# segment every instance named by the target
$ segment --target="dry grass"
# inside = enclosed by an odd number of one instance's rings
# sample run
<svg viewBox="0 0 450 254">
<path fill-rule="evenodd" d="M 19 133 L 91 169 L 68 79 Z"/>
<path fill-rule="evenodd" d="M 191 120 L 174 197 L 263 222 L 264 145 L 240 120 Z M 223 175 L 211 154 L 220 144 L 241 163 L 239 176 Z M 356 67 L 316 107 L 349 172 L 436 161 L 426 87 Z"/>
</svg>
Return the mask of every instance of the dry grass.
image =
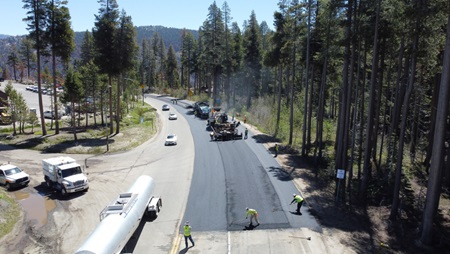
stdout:
<svg viewBox="0 0 450 254">
<path fill-rule="evenodd" d="M 19 205 L 15 202 L 13 197 L 7 192 L 0 188 L 0 239 L 11 231 L 20 217 L 20 209 Z"/>
</svg>

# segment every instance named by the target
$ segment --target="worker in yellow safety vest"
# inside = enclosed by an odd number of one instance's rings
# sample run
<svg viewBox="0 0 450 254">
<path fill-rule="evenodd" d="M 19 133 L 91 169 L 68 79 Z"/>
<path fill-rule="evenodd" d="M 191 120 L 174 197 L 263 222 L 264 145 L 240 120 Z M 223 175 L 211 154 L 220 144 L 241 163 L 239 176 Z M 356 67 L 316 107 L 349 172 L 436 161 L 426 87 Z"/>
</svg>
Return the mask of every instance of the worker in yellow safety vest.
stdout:
<svg viewBox="0 0 450 254">
<path fill-rule="evenodd" d="M 254 218 L 257 224 L 257 226 L 260 225 L 258 218 L 258 213 L 255 209 L 251 209 L 247 207 L 246 210 L 246 219 L 247 219 L 249 215 L 250 217 L 250 225 L 254 225 L 252 224 L 253 218 Z"/>
<path fill-rule="evenodd" d="M 290 204 L 290 205 L 294 203 L 295 201 L 297 204 L 297 210 L 296 210 L 298 214 L 302 215 L 302 213 L 300 211 L 301 207 L 303 203 L 303 199 L 300 195 L 296 194 L 293 194 L 293 198 L 294 197 Z"/>
<path fill-rule="evenodd" d="M 192 238 L 191 233 L 191 226 L 189 225 L 189 221 L 186 221 L 184 228 L 184 234 L 186 250 L 188 247 L 188 238 L 192 244 L 192 247 L 196 245 L 195 244 Z"/>
</svg>

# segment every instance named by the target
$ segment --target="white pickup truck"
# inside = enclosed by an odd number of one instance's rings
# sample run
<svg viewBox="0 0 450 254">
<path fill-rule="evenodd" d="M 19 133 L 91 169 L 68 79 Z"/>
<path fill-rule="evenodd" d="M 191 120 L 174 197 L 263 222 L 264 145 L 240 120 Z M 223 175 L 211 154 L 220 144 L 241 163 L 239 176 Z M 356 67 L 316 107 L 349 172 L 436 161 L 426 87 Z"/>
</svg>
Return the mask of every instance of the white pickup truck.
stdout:
<svg viewBox="0 0 450 254">
<path fill-rule="evenodd" d="M 68 157 L 56 157 L 42 160 L 44 178 L 47 186 L 55 189 L 65 196 L 69 193 L 72 193 L 80 191 L 87 191 L 89 188 L 88 180 L 86 176 L 83 172 L 82 167 L 77 163 L 75 159 Z"/>
<path fill-rule="evenodd" d="M 15 187 L 26 186 L 30 181 L 29 175 L 24 172 L 19 168 L 11 164 L 3 164 L 1 165 L 0 166 L 0 184 L 5 186 L 5 188 L 9 190 Z"/>
</svg>

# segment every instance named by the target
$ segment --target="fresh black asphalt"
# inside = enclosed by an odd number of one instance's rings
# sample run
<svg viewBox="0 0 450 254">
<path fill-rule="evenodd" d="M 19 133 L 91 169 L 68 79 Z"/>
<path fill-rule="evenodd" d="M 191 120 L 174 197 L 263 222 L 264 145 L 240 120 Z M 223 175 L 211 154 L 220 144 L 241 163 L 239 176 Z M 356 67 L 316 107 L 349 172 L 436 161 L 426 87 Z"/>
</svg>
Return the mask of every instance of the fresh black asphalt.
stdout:
<svg viewBox="0 0 450 254">
<path fill-rule="evenodd" d="M 290 178 L 281 168 L 271 153 L 261 144 L 256 142 L 251 132 L 248 139 L 225 141 L 211 141 L 206 124 L 206 120 L 197 118 L 193 114 L 192 110 L 185 108 L 185 104 L 172 105 L 186 118 L 190 126 L 195 146 L 195 155 L 194 170 L 182 225 L 188 220 L 194 231 L 230 231 L 254 229 L 274 229 L 307 227 L 316 231 L 320 231 L 320 227 L 312 216 L 307 211 L 306 204 L 302 209 L 302 217 L 292 212 L 296 209 L 295 205 L 289 206 L 293 193 L 299 193 Z M 247 207 L 258 210 L 260 225 L 255 228 L 248 228 L 249 219 L 245 219 Z M 242 133 L 245 128 L 241 125 L 239 128 Z M 180 232 L 184 231 L 181 226 Z"/>
</svg>

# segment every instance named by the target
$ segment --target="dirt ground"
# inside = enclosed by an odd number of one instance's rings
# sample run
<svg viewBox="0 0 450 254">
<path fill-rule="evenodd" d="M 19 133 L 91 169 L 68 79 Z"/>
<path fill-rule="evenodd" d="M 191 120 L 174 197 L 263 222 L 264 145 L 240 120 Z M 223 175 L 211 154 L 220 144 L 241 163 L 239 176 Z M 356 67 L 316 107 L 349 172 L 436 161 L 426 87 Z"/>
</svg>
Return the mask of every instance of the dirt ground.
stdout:
<svg viewBox="0 0 450 254">
<path fill-rule="evenodd" d="M 335 189 L 335 170 L 317 175 L 312 162 L 300 156 L 298 151 L 281 146 L 277 159 L 285 171 L 289 174 L 304 198 L 307 206 L 323 227 L 325 235 L 329 236 L 329 246 L 333 246 L 333 241 L 344 243 L 357 253 L 450 253 L 450 201 L 447 195 L 442 195 L 440 206 L 441 214 L 439 232 L 435 232 L 435 246 L 418 248 L 419 230 L 421 211 L 401 211 L 398 219 L 394 222 L 389 221 L 390 205 L 382 202 L 378 205 L 370 204 L 365 207 L 346 204 L 336 204 Z M 261 132 L 254 126 L 247 124 L 246 126 L 254 134 L 254 138 L 260 139 L 259 142 L 264 143 L 267 149 L 272 151 L 277 141 Z M 409 186 L 414 193 L 426 193 L 426 186 L 418 185 L 413 178 Z"/>
</svg>

